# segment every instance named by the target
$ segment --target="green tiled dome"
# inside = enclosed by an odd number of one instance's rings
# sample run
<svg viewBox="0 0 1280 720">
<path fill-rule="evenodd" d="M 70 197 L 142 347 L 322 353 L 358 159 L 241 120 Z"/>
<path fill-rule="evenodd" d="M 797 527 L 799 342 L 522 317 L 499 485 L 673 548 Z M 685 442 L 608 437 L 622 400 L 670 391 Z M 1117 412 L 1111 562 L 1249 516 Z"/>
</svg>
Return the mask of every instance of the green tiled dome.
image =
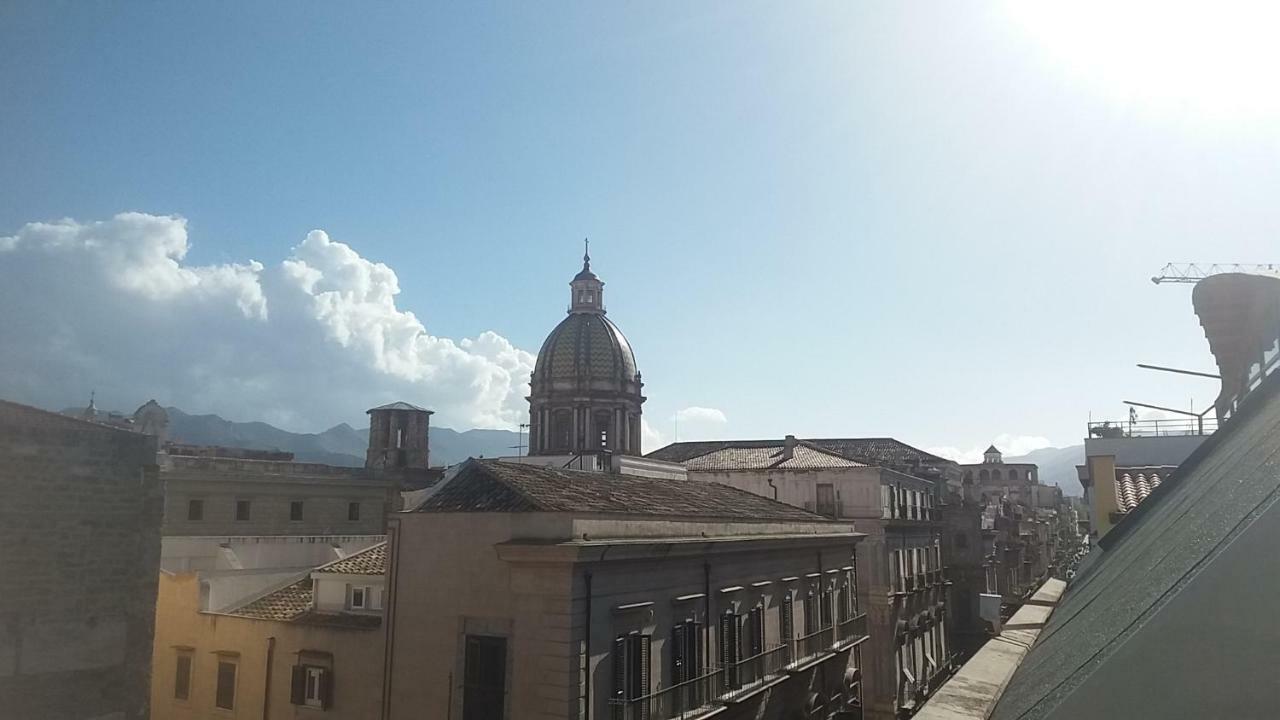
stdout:
<svg viewBox="0 0 1280 720">
<path fill-rule="evenodd" d="M 634 354 L 628 342 L 620 330 L 602 314 L 590 313 L 571 313 L 548 336 L 538 355 L 534 372 L 534 381 L 569 380 L 586 379 L 628 381 L 634 380 L 637 370 Z"/>
</svg>

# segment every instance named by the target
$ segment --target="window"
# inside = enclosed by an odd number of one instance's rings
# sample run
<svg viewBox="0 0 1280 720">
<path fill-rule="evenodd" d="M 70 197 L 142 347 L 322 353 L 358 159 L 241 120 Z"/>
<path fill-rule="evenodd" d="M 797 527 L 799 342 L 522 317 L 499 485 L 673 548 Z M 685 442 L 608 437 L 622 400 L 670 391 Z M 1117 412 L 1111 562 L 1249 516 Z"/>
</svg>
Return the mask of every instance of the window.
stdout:
<svg viewBox="0 0 1280 720">
<path fill-rule="evenodd" d="M 294 666 L 292 671 L 291 704 L 327 709 L 332 706 L 332 669 L 320 666 L 303 664 Z"/>
<path fill-rule="evenodd" d="M 237 671 L 237 661 L 229 658 L 220 658 L 217 666 L 216 689 L 215 705 L 219 708 L 229 710 L 234 709 L 235 702 Z"/>
<path fill-rule="evenodd" d="M 462 719 L 467 720 L 502 720 L 504 715 L 506 684 L 507 641 L 505 637 L 466 635 L 466 641 Z"/>
<path fill-rule="evenodd" d="M 819 614 L 820 628 L 824 629 L 832 627 L 833 623 L 832 613 L 833 607 L 831 589 L 824 589 L 819 592 Z"/>
<path fill-rule="evenodd" d="M 633 717 L 634 713 L 627 713 L 628 706 L 627 702 L 642 698 L 650 693 L 650 662 L 651 636 L 637 632 L 615 637 L 613 652 L 613 700 L 618 701 L 614 706 L 614 717 L 620 719 Z"/>
<path fill-rule="evenodd" d="M 250 520 L 251 503 L 247 500 L 236 500 L 235 517 L 235 521 L 246 521 Z"/>
<path fill-rule="evenodd" d="M 738 664 L 742 658 L 741 651 L 741 622 L 740 617 L 731 611 L 727 611 L 720 616 L 719 629 L 719 658 L 721 665 L 725 670 L 725 683 L 728 688 L 735 688 L 739 686 L 739 679 Z"/>
<path fill-rule="evenodd" d="M 348 502 L 348 521 L 360 521 L 360 502 Z"/>
<path fill-rule="evenodd" d="M 701 624 L 693 620 L 687 620 L 674 625 L 672 633 L 672 684 L 677 685 L 697 679 L 704 673 L 701 638 Z M 676 691 L 674 708 L 678 713 L 700 707 L 705 703 L 702 683 L 691 683 Z"/>
<path fill-rule="evenodd" d="M 804 634 L 808 636 L 818 631 L 818 612 L 817 607 L 818 599 L 816 594 L 811 590 L 805 596 L 803 600 L 804 624 Z"/>
<path fill-rule="evenodd" d="M 190 521 L 199 521 L 203 519 L 203 499 L 191 499 L 188 503 L 187 519 Z"/>
<path fill-rule="evenodd" d="M 834 488 L 834 484 L 824 483 L 820 483 L 815 485 L 816 495 L 816 510 L 817 514 L 832 518 L 836 517 L 836 508 Z"/>
<path fill-rule="evenodd" d="M 176 658 L 176 667 L 174 687 L 174 699 L 189 700 L 193 653 L 189 650 L 180 650 Z"/>
<path fill-rule="evenodd" d="M 352 586 L 348 585 L 348 609 L 358 610 L 372 608 L 372 588 L 368 586 Z"/>
<path fill-rule="evenodd" d="M 290 521 L 303 521 L 303 501 L 290 501 Z"/>
<path fill-rule="evenodd" d="M 747 652 L 750 657 L 761 655 L 765 649 L 765 632 L 764 609 L 763 605 L 758 605 L 750 610 L 747 621 Z"/>
</svg>

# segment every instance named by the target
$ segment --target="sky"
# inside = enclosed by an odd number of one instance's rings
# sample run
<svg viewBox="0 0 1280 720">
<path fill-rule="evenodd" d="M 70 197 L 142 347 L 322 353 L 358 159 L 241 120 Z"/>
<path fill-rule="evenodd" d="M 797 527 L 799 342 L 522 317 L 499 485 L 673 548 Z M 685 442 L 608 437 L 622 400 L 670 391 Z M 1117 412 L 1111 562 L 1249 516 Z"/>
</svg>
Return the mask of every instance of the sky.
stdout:
<svg viewBox="0 0 1280 720">
<path fill-rule="evenodd" d="M 1270 38 L 1280 13 L 1260 3 L 476 3 L 460 7 L 411 3 L 0 3 L 0 397 L 52 408 L 82 405 L 96 391 L 99 406 L 129 411 L 153 396 L 163 404 L 307 432 L 364 420 L 363 409 L 397 398 L 435 409 L 440 426 L 514 428 L 527 419 L 527 379 L 542 340 L 563 315 L 585 237 L 591 237 L 592 267 L 605 281 L 608 313 L 632 342 L 646 385 L 646 450 L 676 439 L 887 436 L 970 460 L 994 440 L 1009 454 L 1080 442 L 1089 419 L 1125 418 L 1124 399 L 1200 410 L 1217 394 L 1214 381 L 1137 370 L 1135 362 L 1214 370 L 1186 285 L 1153 285 L 1148 279 L 1169 261 L 1280 263 L 1280 96 L 1272 79 L 1280 53 Z"/>
</svg>

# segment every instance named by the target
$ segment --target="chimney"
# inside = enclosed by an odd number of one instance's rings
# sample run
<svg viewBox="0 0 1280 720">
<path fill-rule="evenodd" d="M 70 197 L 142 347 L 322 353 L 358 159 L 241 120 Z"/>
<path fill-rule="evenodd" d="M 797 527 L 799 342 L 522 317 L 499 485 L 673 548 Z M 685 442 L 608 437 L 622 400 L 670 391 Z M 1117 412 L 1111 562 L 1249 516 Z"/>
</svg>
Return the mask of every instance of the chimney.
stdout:
<svg viewBox="0 0 1280 720">
<path fill-rule="evenodd" d="M 784 445 L 782 453 L 782 459 L 787 460 L 791 459 L 793 457 L 796 444 L 796 439 L 794 435 L 786 435 L 784 441 Z"/>
</svg>

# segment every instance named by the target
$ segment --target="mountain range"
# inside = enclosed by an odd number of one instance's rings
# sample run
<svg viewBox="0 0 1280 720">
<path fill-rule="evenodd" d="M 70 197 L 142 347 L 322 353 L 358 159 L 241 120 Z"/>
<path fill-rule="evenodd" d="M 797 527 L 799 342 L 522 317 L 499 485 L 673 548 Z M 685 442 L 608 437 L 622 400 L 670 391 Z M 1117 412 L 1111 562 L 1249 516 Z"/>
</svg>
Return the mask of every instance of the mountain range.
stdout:
<svg viewBox="0 0 1280 720">
<path fill-rule="evenodd" d="M 175 407 L 168 407 L 170 439 L 176 442 L 292 452 L 298 461 L 357 467 L 363 466 L 368 440 L 368 428 L 356 429 L 344 422 L 319 433 L 293 433 L 262 422 L 233 422 L 213 414 L 191 415 Z M 473 429 L 460 432 L 446 427 L 432 426 L 429 438 L 432 465 L 451 465 L 471 457 L 499 457 L 517 454 L 517 446 L 528 438 L 507 430 Z M 1042 484 L 1058 484 L 1066 495 L 1082 494 L 1075 467 L 1085 461 L 1083 444 L 1060 448 L 1043 448 L 1022 456 L 1006 458 L 1006 462 L 1036 463 Z M 79 415 L 80 409 L 67 409 L 66 414 Z"/>
</svg>

